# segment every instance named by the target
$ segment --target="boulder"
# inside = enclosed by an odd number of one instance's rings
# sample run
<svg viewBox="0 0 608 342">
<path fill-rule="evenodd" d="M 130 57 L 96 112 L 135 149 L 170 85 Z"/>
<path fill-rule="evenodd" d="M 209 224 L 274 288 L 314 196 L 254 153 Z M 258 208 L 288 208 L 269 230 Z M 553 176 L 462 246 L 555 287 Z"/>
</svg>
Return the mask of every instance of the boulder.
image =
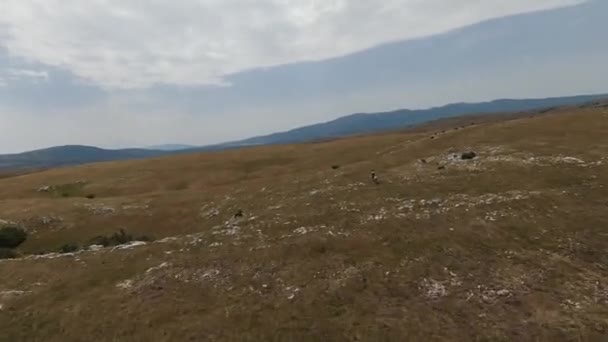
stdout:
<svg viewBox="0 0 608 342">
<path fill-rule="evenodd" d="M 462 152 L 461 159 L 464 160 L 471 160 L 476 158 L 477 156 L 477 154 L 475 152 L 471 151 L 463 153 Z"/>
</svg>

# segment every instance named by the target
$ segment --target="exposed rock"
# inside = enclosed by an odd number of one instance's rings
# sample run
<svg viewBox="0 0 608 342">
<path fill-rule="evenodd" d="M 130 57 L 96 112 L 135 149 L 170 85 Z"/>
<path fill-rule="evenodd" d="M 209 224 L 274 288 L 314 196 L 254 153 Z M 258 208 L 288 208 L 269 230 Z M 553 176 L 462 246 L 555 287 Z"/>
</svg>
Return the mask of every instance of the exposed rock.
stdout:
<svg viewBox="0 0 608 342">
<path fill-rule="evenodd" d="M 167 262 L 164 262 L 159 265 L 154 267 L 149 268 L 146 272 L 146 273 L 150 273 L 161 269 L 166 268 L 171 266 L 171 263 Z"/>
<path fill-rule="evenodd" d="M 37 192 L 49 192 L 55 189 L 54 188 L 53 186 L 46 185 L 44 186 L 43 186 L 37 189 Z"/>
<path fill-rule="evenodd" d="M 105 247 L 101 245 L 92 245 L 88 247 L 88 250 L 93 252 L 102 250 Z"/>
<path fill-rule="evenodd" d="M 11 226 L 16 226 L 17 224 L 16 222 L 0 219 L 0 227 Z"/>
<path fill-rule="evenodd" d="M 134 283 L 133 280 L 129 279 L 123 281 L 118 283 L 116 286 L 117 287 L 121 289 L 128 289 L 132 288 Z"/>
<path fill-rule="evenodd" d="M 433 300 L 441 298 L 446 296 L 449 294 L 446 286 L 439 282 L 433 279 L 428 279 L 426 278 L 421 281 L 419 288 L 424 296 L 428 298 Z"/>
<path fill-rule="evenodd" d="M 48 216 L 43 216 L 39 217 L 39 221 L 41 224 L 46 226 L 55 224 L 63 222 L 63 218 L 50 215 Z"/>
<path fill-rule="evenodd" d="M 112 249 L 112 251 L 121 250 L 131 249 L 134 248 L 146 245 L 147 243 L 148 242 L 140 241 L 133 241 L 126 244 L 117 246 Z"/>
<path fill-rule="evenodd" d="M 112 207 L 99 203 L 100 204 L 94 204 L 86 203 L 88 204 L 84 204 L 84 207 L 92 212 L 96 215 L 110 215 L 115 213 L 116 209 Z"/>
</svg>

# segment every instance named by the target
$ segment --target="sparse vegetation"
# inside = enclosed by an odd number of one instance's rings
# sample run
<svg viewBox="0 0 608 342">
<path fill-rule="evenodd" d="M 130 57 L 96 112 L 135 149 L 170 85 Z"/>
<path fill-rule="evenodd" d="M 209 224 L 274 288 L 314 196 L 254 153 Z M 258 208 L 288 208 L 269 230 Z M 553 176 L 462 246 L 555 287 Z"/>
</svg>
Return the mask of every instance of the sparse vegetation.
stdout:
<svg viewBox="0 0 608 342">
<path fill-rule="evenodd" d="M 463 160 L 469 160 L 474 159 L 478 156 L 477 155 L 476 153 L 472 151 L 470 151 L 462 153 L 461 158 Z"/>
<path fill-rule="evenodd" d="M 133 241 L 143 241 L 148 242 L 154 240 L 149 236 L 142 235 L 140 236 L 135 236 L 126 232 L 124 229 L 120 229 L 119 231 L 108 236 L 104 236 L 100 235 L 95 237 L 89 241 L 89 245 L 100 245 L 105 247 L 126 244 Z"/>
<path fill-rule="evenodd" d="M 170 187 L 170 190 L 179 191 L 185 190 L 189 188 L 189 182 L 185 181 L 179 181 L 175 183 Z"/>
<path fill-rule="evenodd" d="M 472 119 L 435 124 L 413 130 L 303 145 L 260 147 L 216 153 L 184 155 L 161 160 L 141 160 L 48 171 L 0 180 L 0 211 L 3 217 L 25 222 L 31 235 L 18 249 L 20 256 L 43 250 L 56 252 L 61 243 L 72 242 L 89 247 L 89 238 L 99 235 L 92 244 L 111 246 L 127 242 L 120 248 L 85 248 L 76 257 L 53 254 L 0 262 L 0 283 L 0 290 L 24 290 L 19 298 L 1 299 L 0 330 L 11 341 L 117 340 L 172 341 L 202 340 L 387 341 L 419 340 L 490 341 L 602 341 L 608 328 L 608 272 L 605 268 L 608 215 L 605 186 L 608 182 L 608 111 L 584 108 L 573 112 L 559 109 L 543 116 L 475 118 L 476 125 L 454 133 L 453 129 Z M 95 184 L 99 200 L 89 201 L 82 196 L 64 201 L 34 191 L 43 185 L 66 183 L 85 177 Z M 195 180 L 198 191 L 171 191 L 177 179 Z M 160 239 L 153 244 L 128 244 L 144 232 Z M 61 217 L 62 225 L 40 224 L 42 217 Z M 475 150 L 477 158 L 463 162 L 461 153 Z M 369 179 L 372 168 L 383 181 L 377 186 Z M 447 132 L 431 141 L 428 136 L 443 129 Z M 330 167 L 340 163 L 340 173 Z M 244 216 L 234 218 L 239 209 Z"/>
<path fill-rule="evenodd" d="M 0 260 L 5 259 L 13 259 L 17 257 L 17 255 L 12 249 L 6 248 L 1 248 L 0 246 Z"/>
<path fill-rule="evenodd" d="M 44 193 L 45 193 L 53 197 L 69 198 L 70 197 L 85 197 L 84 189 L 87 183 L 83 181 L 77 181 L 79 182 L 66 183 L 58 185 L 51 185 L 43 187 L 44 191 L 38 191 Z"/>
<path fill-rule="evenodd" d="M 69 243 L 63 245 L 58 249 L 59 253 L 71 253 L 75 252 L 79 250 L 79 246 L 77 244 L 73 243 Z"/>
<path fill-rule="evenodd" d="M 17 247 L 26 241 L 27 237 L 27 232 L 22 228 L 18 226 L 14 225 L 8 225 L 0 228 L 0 248 L 6 248 L 13 249 Z"/>
</svg>

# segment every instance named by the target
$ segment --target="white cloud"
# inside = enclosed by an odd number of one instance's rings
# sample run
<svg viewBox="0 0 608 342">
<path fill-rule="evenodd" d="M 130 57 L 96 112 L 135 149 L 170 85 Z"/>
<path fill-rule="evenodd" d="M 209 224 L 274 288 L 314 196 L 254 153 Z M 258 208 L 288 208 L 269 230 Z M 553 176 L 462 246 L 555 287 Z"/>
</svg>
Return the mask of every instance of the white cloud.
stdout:
<svg viewBox="0 0 608 342">
<path fill-rule="evenodd" d="M 223 76 L 248 69 L 307 60 L 325 59 L 353 52 L 387 42 L 432 34 L 498 16 L 578 3 L 582 0 L 310 0 L 129 0 L 0 0 L 0 47 L 4 46 L 11 55 L 33 62 L 67 69 L 82 78 L 107 88 L 141 88 L 156 84 L 224 84 Z M 44 78 L 42 74 L 20 73 L 24 76 Z"/>
<path fill-rule="evenodd" d="M 0 87 L 6 87 L 14 81 L 19 81 L 26 80 L 33 83 L 38 83 L 48 81 L 49 77 L 48 72 L 44 71 L 26 69 L 10 68 L 4 68 L 0 66 Z"/>
<path fill-rule="evenodd" d="M 48 80 L 49 76 L 48 77 L 48 72 L 44 71 L 31 70 L 25 69 L 7 69 L 5 77 L 10 80 L 29 79 L 35 81 L 33 82 L 40 81 L 44 81 Z"/>
</svg>

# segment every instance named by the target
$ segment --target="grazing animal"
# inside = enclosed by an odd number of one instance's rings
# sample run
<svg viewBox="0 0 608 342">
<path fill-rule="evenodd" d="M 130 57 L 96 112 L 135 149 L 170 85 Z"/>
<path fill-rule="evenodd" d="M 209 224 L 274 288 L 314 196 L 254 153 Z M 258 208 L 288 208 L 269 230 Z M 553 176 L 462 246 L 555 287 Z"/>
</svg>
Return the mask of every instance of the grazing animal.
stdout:
<svg viewBox="0 0 608 342">
<path fill-rule="evenodd" d="M 370 175 L 371 179 L 373 183 L 378 184 L 380 183 L 377 175 L 375 171 L 376 170 L 371 170 Z"/>
</svg>

